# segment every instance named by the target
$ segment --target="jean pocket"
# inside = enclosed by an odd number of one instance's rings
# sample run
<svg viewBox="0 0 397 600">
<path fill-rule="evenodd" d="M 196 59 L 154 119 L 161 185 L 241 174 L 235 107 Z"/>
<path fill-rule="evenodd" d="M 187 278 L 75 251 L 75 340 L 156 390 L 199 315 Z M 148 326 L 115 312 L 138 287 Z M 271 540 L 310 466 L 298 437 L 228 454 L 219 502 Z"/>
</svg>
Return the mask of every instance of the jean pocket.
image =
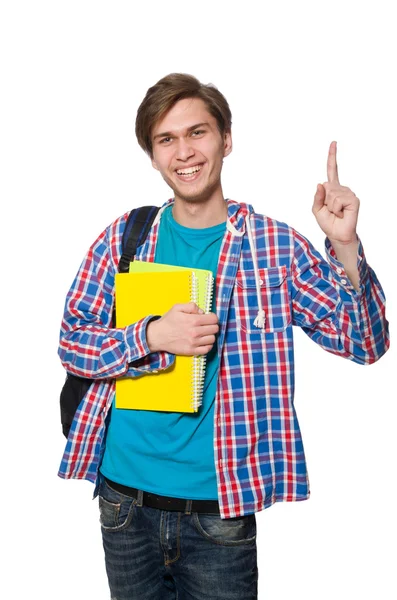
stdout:
<svg viewBox="0 0 397 600">
<path fill-rule="evenodd" d="M 265 313 L 265 325 L 263 329 L 255 327 L 254 322 L 259 310 L 258 293 L 254 271 L 246 270 L 237 273 L 234 296 L 236 305 L 236 319 L 239 327 L 248 334 L 260 334 L 284 331 L 291 322 L 291 314 L 286 265 L 264 269 L 259 269 L 259 290 L 262 306 Z"/>
<path fill-rule="evenodd" d="M 128 527 L 131 523 L 136 503 L 136 499 L 121 494 L 112 489 L 106 482 L 103 482 L 100 487 L 99 496 L 99 502 L 100 522 L 103 530 L 110 531 L 120 531 Z"/>
<path fill-rule="evenodd" d="M 221 519 L 219 515 L 215 515 L 199 513 L 193 513 L 193 521 L 196 529 L 204 538 L 213 543 L 220 545 L 230 546 L 239 545 L 250 544 L 256 541 L 256 519 L 254 514 L 227 519 Z"/>
</svg>

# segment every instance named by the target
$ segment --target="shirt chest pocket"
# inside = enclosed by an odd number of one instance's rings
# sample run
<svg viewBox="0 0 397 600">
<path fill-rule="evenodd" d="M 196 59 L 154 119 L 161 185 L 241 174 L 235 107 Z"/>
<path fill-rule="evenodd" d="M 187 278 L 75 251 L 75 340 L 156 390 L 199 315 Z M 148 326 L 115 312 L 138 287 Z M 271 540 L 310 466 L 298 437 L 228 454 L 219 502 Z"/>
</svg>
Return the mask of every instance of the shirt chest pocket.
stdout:
<svg viewBox="0 0 397 600">
<path fill-rule="evenodd" d="M 237 273 L 234 293 L 237 327 L 250 334 L 259 334 L 284 331 L 291 322 L 291 315 L 286 266 L 264 269 L 259 269 L 259 291 L 263 309 L 265 313 L 265 324 L 264 328 L 255 327 L 254 322 L 260 308 L 254 270 L 242 271 Z"/>
</svg>

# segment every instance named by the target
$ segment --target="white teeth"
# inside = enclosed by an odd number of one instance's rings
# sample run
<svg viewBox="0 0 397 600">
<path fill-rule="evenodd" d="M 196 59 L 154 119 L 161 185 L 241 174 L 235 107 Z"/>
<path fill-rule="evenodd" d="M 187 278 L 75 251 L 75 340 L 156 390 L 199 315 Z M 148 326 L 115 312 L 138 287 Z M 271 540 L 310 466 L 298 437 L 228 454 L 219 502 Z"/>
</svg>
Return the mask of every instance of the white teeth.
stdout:
<svg viewBox="0 0 397 600">
<path fill-rule="evenodd" d="M 193 174 L 197 172 L 201 169 L 201 167 L 197 165 L 197 166 L 190 168 L 177 170 L 177 174 L 180 175 L 188 175 Z"/>
</svg>

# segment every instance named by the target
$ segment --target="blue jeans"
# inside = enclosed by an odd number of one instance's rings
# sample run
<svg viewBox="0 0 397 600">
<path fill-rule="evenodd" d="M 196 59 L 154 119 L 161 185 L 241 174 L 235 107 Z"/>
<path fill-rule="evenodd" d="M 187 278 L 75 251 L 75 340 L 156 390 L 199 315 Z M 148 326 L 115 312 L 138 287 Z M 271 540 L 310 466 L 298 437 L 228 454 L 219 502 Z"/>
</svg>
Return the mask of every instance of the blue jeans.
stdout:
<svg viewBox="0 0 397 600">
<path fill-rule="evenodd" d="M 219 516 L 194 512 L 190 514 L 181 512 L 162 510 L 140 505 L 139 498 L 135 499 L 115 491 L 103 480 L 99 490 L 99 507 L 106 566 L 112 600 L 256 600 L 258 576 L 256 542 L 256 520 L 254 515 L 222 520 Z"/>
</svg>

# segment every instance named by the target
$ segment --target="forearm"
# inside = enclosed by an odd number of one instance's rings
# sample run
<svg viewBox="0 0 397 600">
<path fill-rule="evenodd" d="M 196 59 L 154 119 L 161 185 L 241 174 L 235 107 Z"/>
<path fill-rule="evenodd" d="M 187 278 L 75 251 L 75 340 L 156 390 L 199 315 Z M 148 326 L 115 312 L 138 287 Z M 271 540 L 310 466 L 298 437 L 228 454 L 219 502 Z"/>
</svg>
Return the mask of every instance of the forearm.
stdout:
<svg viewBox="0 0 397 600">
<path fill-rule="evenodd" d="M 92 378 L 103 378 L 118 377 L 124 375 L 129 371 L 134 372 L 134 362 L 144 359 L 150 353 L 146 340 L 146 326 L 151 317 L 149 316 L 125 328 L 114 329 L 96 325 L 83 325 L 60 334 L 59 356 L 66 370 L 78 376 Z M 152 360 L 152 368 L 157 367 L 156 362 Z M 142 371 L 138 366 L 137 371 Z"/>
<path fill-rule="evenodd" d="M 355 260 L 359 278 L 359 292 L 355 289 L 345 270 L 345 265 L 338 260 L 335 250 L 327 238 L 326 242 L 327 262 L 323 260 L 321 256 L 306 239 L 296 233 L 294 268 L 293 267 L 293 302 L 294 324 L 299 326 L 317 343 L 330 352 L 347 357 L 360 364 L 371 364 L 380 358 L 389 346 L 388 325 L 385 315 L 385 299 L 382 288 L 373 271 L 367 264 L 362 246 L 359 240 Z"/>
</svg>

